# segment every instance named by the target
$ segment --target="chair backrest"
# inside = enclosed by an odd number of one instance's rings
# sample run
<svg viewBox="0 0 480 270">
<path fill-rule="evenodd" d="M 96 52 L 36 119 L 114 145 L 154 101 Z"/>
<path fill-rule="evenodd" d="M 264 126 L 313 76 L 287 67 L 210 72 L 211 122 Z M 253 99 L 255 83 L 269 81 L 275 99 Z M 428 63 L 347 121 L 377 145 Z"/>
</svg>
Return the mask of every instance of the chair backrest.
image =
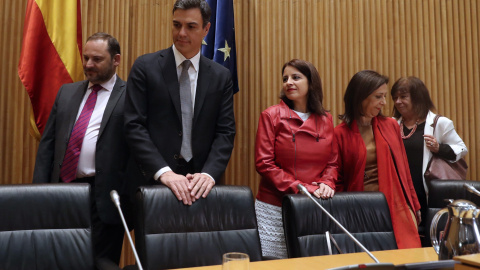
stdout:
<svg viewBox="0 0 480 270">
<path fill-rule="evenodd" d="M 88 184 L 32 184 L 30 185 L 0 185 L 0 269 L 4 270 L 67 269 L 94 269 L 94 265 L 91 229 L 90 204 L 90 188 Z"/>
<path fill-rule="evenodd" d="M 164 186 L 139 187 L 136 196 L 136 209 L 135 232 L 136 246 L 144 269 L 159 269 L 189 267 L 222 264 L 222 254 L 229 252 L 240 252 L 249 254 L 251 261 L 261 260 L 261 251 L 252 193 L 249 187 L 237 186 L 214 186 L 207 197 L 197 200 L 190 206 L 185 205 L 175 197 L 171 190 Z"/>
<path fill-rule="evenodd" d="M 397 247 L 391 221 L 390 212 L 384 194 L 379 192 L 343 192 L 335 194 L 333 198 L 326 200 L 317 199 L 318 202 L 370 251 L 396 249 Z M 327 231 L 332 235 L 343 253 L 363 252 L 360 248 L 309 198 L 304 195 L 296 194 L 283 197 L 283 218 L 288 255 L 290 258 L 323 255 L 328 255 L 328 248 L 326 238 Z M 332 254 L 338 254 L 337 250 L 332 243 Z"/>
<path fill-rule="evenodd" d="M 449 204 L 448 199 L 463 199 L 471 201 L 480 207 L 480 197 L 467 191 L 462 185 L 467 184 L 474 186 L 478 190 L 480 190 L 480 181 L 462 180 L 433 180 L 428 183 L 429 190 L 428 203 L 428 207 L 425 224 L 426 232 L 425 234 L 426 238 L 425 242 L 431 245 L 430 238 L 430 230 L 432 219 L 437 212 Z M 437 229 L 437 235 L 445 227 L 447 219 L 445 215 L 439 222 Z"/>
</svg>

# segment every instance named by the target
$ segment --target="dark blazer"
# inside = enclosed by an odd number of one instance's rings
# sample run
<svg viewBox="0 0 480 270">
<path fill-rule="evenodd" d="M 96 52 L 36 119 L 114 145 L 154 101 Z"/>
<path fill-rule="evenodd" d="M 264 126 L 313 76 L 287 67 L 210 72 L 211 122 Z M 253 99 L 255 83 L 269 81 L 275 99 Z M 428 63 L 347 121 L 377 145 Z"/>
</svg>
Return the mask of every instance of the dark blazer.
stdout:
<svg viewBox="0 0 480 270">
<path fill-rule="evenodd" d="M 125 132 L 132 153 L 144 178 L 143 181 L 153 180 L 154 173 L 168 165 L 175 173 L 182 143 L 182 121 L 178 78 L 177 74 L 173 49 L 169 48 L 157 52 L 140 56 L 135 62 L 130 72 L 128 81 L 125 108 Z M 235 134 L 235 122 L 233 108 L 233 86 L 230 73 L 226 68 L 201 55 L 199 66 L 192 132 L 193 165 L 195 172 L 204 172 L 210 174 L 216 181 L 220 179 L 226 168 L 232 152 Z"/>
<path fill-rule="evenodd" d="M 121 222 L 118 212 L 110 199 L 110 190 L 115 189 L 121 196 L 126 194 L 126 185 L 125 172 L 129 152 L 123 130 L 124 114 L 124 104 L 126 83 L 117 76 L 117 79 L 105 109 L 96 145 L 95 162 L 95 183 L 94 196 L 100 217 L 104 223 L 117 224 Z M 37 183 L 60 182 L 60 172 L 70 135 L 76 120 L 80 105 L 88 86 L 88 80 L 64 85 L 59 90 L 48 120 L 38 149 L 34 171 L 33 182 Z"/>
</svg>

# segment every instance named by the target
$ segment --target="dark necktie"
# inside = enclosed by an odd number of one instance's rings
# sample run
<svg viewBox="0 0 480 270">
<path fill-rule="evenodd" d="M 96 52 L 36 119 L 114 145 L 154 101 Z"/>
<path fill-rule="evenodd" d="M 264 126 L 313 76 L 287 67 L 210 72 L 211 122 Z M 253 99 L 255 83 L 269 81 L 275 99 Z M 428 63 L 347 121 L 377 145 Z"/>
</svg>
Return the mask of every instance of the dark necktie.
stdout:
<svg viewBox="0 0 480 270">
<path fill-rule="evenodd" d="M 190 80 L 188 72 L 191 63 L 190 60 L 185 60 L 182 64 L 182 71 L 179 79 L 180 91 L 180 95 L 182 118 L 182 134 L 183 132 L 181 149 L 180 153 L 187 162 L 190 161 L 193 156 L 192 152 L 191 141 L 192 126 L 193 110 L 191 94 L 191 89 Z"/>
<path fill-rule="evenodd" d="M 67 183 L 75 180 L 77 171 L 79 157 L 81 150 L 84 137 L 92 114 L 96 103 L 98 91 L 103 89 L 101 85 L 96 84 L 92 86 L 92 91 L 89 95 L 83 108 L 81 113 L 76 122 L 71 133 L 70 137 L 65 154 L 60 173 L 60 177 L 62 181 Z"/>
</svg>

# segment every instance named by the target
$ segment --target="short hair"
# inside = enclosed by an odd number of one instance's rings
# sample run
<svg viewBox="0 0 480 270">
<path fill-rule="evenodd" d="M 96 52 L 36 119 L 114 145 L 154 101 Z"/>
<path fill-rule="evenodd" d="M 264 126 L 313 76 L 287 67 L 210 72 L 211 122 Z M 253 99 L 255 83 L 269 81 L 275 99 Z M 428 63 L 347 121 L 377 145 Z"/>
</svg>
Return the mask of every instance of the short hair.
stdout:
<svg viewBox="0 0 480 270">
<path fill-rule="evenodd" d="M 185 10 L 196 8 L 199 8 L 202 16 L 203 23 L 203 27 L 205 27 L 210 21 L 211 13 L 211 9 L 206 0 L 177 0 L 174 4 L 172 14 L 178 9 Z"/>
<path fill-rule="evenodd" d="M 384 84 L 388 84 L 389 78 L 375 71 L 371 70 L 363 70 L 356 73 L 351 79 L 348 85 L 344 96 L 345 110 L 344 114 L 339 115 L 339 119 L 343 121 L 350 127 L 352 122 L 360 117 L 364 115 L 362 103 L 367 97 Z M 380 111 L 379 115 L 383 116 Z"/>
<path fill-rule="evenodd" d="M 111 35 L 107 33 L 102 32 L 98 32 L 88 37 L 86 42 L 93 40 L 100 40 L 107 41 L 108 49 L 107 47 L 109 54 L 110 54 L 112 59 L 117 54 L 121 54 L 120 50 L 120 46 L 118 40 Z"/>
<path fill-rule="evenodd" d="M 319 115 L 326 115 L 325 110 L 323 106 L 323 93 L 321 79 L 317 70 L 313 64 L 309 62 L 303 60 L 297 59 L 292 59 L 284 64 L 282 71 L 282 76 L 286 67 L 290 66 L 295 68 L 303 74 L 308 80 L 307 107 L 307 111 L 315 113 Z M 286 103 L 289 108 L 293 109 L 293 101 L 289 100 L 286 96 L 282 87 L 280 98 Z"/>
<path fill-rule="evenodd" d="M 392 99 L 400 94 L 409 93 L 413 111 L 416 116 L 421 119 L 426 118 L 430 110 L 435 110 L 435 107 L 430 97 L 429 92 L 423 81 L 416 77 L 411 76 L 406 78 L 402 77 L 397 80 L 392 87 L 391 92 Z M 393 116 L 398 119 L 401 115 L 399 111 L 394 107 L 393 110 Z"/>
</svg>

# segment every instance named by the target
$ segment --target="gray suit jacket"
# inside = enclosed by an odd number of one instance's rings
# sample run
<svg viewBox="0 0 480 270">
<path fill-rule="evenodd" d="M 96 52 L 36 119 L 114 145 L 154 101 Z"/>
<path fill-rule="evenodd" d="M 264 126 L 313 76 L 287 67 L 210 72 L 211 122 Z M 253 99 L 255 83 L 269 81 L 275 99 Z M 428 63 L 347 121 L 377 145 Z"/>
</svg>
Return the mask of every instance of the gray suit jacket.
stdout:
<svg viewBox="0 0 480 270">
<path fill-rule="evenodd" d="M 121 222 L 116 209 L 110 198 L 109 192 L 114 188 L 122 197 L 126 192 L 125 170 L 129 153 L 124 134 L 123 124 L 124 120 L 124 103 L 126 83 L 117 76 L 117 80 L 115 84 L 105 110 L 97 140 L 95 158 L 95 182 L 94 197 L 100 217 L 106 223 L 117 224 Z M 34 183 L 60 182 L 60 172 L 70 135 L 73 128 L 80 105 L 88 86 L 88 80 L 62 85 L 58 92 L 38 148 L 33 179 Z"/>
</svg>

